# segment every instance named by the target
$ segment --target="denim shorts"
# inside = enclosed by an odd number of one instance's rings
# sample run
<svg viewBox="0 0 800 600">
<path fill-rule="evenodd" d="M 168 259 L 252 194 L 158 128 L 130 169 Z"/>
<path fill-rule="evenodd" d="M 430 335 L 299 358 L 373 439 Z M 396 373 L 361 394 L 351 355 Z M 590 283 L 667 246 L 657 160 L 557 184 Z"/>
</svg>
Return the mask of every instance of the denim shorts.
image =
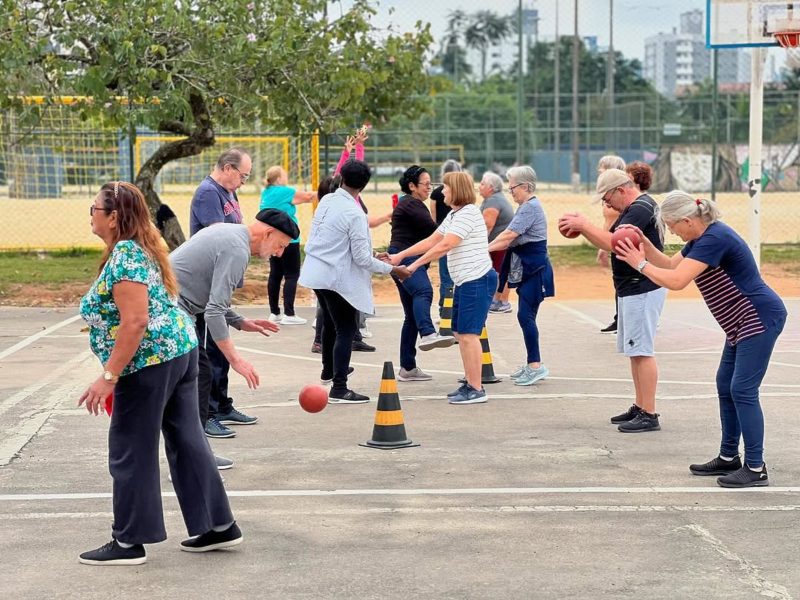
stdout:
<svg viewBox="0 0 800 600">
<path fill-rule="evenodd" d="M 480 335 L 487 319 L 489 308 L 498 285 L 498 274 L 491 268 L 486 274 L 475 280 L 469 281 L 455 287 L 453 302 L 452 329 L 455 333 Z"/>
<path fill-rule="evenodd" d="M 640 294 L 618 298 L 618 316 L 617 351 L 629 357 L 654 356 L 654 340 L 657 327 L 667 294 L 666 288 L 660 288 L 656 290 Z"/>
</svg>

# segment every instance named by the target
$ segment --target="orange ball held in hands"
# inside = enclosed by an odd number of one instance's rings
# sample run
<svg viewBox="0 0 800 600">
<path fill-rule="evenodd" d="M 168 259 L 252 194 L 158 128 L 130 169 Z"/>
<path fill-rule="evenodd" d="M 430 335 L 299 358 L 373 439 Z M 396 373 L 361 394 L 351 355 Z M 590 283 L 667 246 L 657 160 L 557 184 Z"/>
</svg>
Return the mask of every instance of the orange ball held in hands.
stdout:
<svg viewBox="0 0 800 600">
<path fill-rule="evenodd" d="M 561 222 L 559 222 L 559 231 L 564 237 L 572 239 L 577 238 L 580 234 L 580 232 L 571 229 Z"/>
<path fill-rule="evenodd" d="M 314 384 L 308 384 L 301 389 L 299 395 L 299 403 L 304 410 L 310 413 L 316 413 L 322 411 L 326 406 L 328 402 L 328 392 L 323 386 Z"/>
<path fill-rule="evenodd" d="M 640 234 L 635 229 L 627 228 L 620 228 L 614 231 L 612 235 L 611 246 L 613 251 L 615 252 L 617 247 L 624 239 L 629 239 L 637 249 L 642 242 Z"/>
</svg>

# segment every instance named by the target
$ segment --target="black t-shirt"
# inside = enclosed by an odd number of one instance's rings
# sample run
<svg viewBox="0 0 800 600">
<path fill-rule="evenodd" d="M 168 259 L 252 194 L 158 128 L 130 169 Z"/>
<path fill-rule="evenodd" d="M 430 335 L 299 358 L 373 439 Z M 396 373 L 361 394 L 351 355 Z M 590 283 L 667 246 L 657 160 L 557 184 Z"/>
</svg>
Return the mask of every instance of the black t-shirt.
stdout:
<svg viewBox="0 0 800 600">
<path fill-rule="evenodd" d="M 392 213 L 390 246 L 396 251 L 404 250 L 429 236 L 438 228 L 424 202 L 418 200 L 409 195 L 404 195 L 399 200 Z"/>
<path fill-rule="evenodd" d="M 441 225 L 444 219 L 451 210 L 451 207 L 446 204 L 444 200 L 443 189 L 444 185 L 440 185 L 433 190 L 429 198 L 435 202 L 436 212 L 436 226 Z"/>
<path fill-rule="evenodd" d="M 656 222 L 657 203 L 648 195 L 643 193 L 623 211 L 610 229 L 612 233 L 622 224 L 630 224 L 638 227 L 644 234 L 659 250 L 663 250 L 663 245 Z M 618 296 L 623 297 L 641 294 L 658 289 L 660 287 L 621 259 L 620 261 L 612 251 L 611 256 L 611 263 L 614 285 Z"/>
</svg>

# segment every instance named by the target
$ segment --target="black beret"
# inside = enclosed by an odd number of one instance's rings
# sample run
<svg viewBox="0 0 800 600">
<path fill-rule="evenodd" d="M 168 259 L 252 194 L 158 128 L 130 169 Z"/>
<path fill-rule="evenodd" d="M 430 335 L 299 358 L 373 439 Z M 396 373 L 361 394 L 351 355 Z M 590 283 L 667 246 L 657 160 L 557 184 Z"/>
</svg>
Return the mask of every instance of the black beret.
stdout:
<svg viewBox="0 0 800 600">
<path fill-rule="evenodd" d="M 285 211 L 268 208 L 260 211 L 255 218 L 259 221 L 287 235 L 292 239 L 296 239 L 300 234 L 300 230 L 298 226 Z"/>
</svg>

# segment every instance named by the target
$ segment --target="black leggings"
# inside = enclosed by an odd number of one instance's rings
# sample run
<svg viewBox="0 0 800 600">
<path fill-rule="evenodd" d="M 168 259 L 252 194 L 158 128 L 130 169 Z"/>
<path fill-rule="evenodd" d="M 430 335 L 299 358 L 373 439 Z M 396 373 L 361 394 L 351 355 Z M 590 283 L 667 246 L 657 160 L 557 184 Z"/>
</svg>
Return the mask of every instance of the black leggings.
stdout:
<svg viewBox="0 0 800 600">
<path fill-rule="evenodd" d="M 285 279 L 283 295 L 284 305 L 284 315 L 295 316 L 294 304 L 301 264 L 299 243 L 291 243 L 285 249 L 281 257 L 270 257 L 270 270 L 267 287 L 270 310 L 271 314 L 280 315 L 279 301 L 281 281 Z"/>
<path fill-rule="evenodd" d="M 315 292 L 322 310 L 323 324 L 321 339 L 322 343 L 322 379 L 332 378 L 333 382 L 331 392 L 347 392 L 347 379 L 352 350 L 352 343 L 358 330 L 359 312 L 340 295 L 330 290 L 317 289 Z"/>
</svg>

